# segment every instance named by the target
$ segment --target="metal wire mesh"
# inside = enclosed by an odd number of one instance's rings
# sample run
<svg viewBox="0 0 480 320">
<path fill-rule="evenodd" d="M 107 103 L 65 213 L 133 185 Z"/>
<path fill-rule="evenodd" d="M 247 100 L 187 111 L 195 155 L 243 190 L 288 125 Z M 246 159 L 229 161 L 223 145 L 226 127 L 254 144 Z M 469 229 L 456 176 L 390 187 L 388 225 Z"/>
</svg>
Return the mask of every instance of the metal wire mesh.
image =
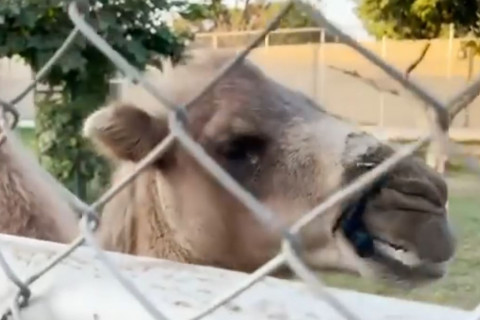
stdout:
<svg viewBox="0 0 480 320">
<path fill-rule="evenodd" d="M 16 319 L 20 319 L 20 309 L 27 304 L 31 294 L 29 286 L 83 244 L 89 245 L 96 253 L 101 261 L 130 294 L 156 319 L 169 319 L 165 314 L 151 303 L 134 284 L 123 276 L 95 241 L 93 233 L 98 226 L 99 216 L 96 211 L 110 200 L 171 146 L 174 141 L 180 142 L 200 164 L 253 213 L 257 219 L 267 227 L 283 233 L 282 248 L 279 254 L 250 275 L 247 279 L 193 315 L 189 319 L 201 319 L 246 290 L 283 265 L 287 265 L 295 274 L 311 287 L 312 291 L 347 319 L 361 319 L 327 291 L 318 276 L 314 274 L 301 258 L 299 244 L 296 237 L 302 228 L 336 204 L 363 189 L 402 160 L 433 139 L 444 146 L 443 150 L 450 154 L 461 154 L 466 160 L 469 167 L 478 170 L 476 163 L 464 155 L 459 147 L 448 140 L 448 128 L 451 120 L 480 93 L 480 77 L 448 101 L 444 103 L 419 84 L 407 78 L 398 70 L 345 34 L 326 19 L 320 11 L 315 10 L 303 0 L 290 0 L 261 33 L 208 83 L 203 90 L 184 106 L 177 106 L 164 96 L 117 52 L 88 25 L 79 9 L 84 3 L 80 0 L 71 2 L 69 6 L 69 16 L 75 27 L 67 39 L 37 75 L 31 84 L 10 102 L 0 100 L 0 105 L 7 120 L 2 131 L 15 127 L 18 121 L 19 115 L 14 106 L 25 97 L 46 74 L 71 45 L 76 37 L 83 36 L 112 61 L 127 77 L 143 86 L 151 95 L 168 108 L 170 132 L 168 136 L 137 164 L 135 170 L 112 187 L 91 205 L 85 204 L 45 172 L 46 177 L 57 184 L 62 194 L 77 211 L 81 212 L 81 235 L 69 245 L 67 250 L 54 257 L 45 265 L 25 279 L 20 279 L 10 267 L 0 252 L 0 266 L 8 277 L 19 289 L 8 310 L 3 313 L 4 318 L 11 316 Z M 345 187 L 308 212 L 291 227 L 280 225 L 272 212 L 241 186 L 208 155 L 189 135 L 183 126 L 183 113 L 185 108 L 197 101 L 206 93 L 223 77 L 234 68 L 276 27 L 292 6 L 297 6 L 304 11 L 341 41 L 355 50 L 367 59 L 379 67 L 426 103 L 436 115 L 436 121 L 432 122 L 432 130 L 422 138 L 397 150 L 392 156 Z M 471 315 L 472 319 L 479 319 L 480 305 Z"/>
</svg>

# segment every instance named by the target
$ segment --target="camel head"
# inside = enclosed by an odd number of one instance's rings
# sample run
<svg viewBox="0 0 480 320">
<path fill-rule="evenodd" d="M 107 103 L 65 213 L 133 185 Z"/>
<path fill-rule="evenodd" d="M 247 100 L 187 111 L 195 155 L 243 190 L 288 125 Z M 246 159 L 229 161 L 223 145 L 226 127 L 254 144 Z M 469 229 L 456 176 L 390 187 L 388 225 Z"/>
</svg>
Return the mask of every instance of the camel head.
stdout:
<svg viewBox="0 0 480 320">
<path fill-rule="evenodd" d="M 335 192 L 391 155 L 395 150 L 346 121 L 326 111 L 304 95 L 283 86 L 271 79 L 247 59 L 187 109 L 184 125 L 190 136 L 225 170 L 241 185 L 275 213 L 278 220 L 289 226 Z M 346 201 L 332 207 L 305 227 L 300 233 L 306 263 L 318 270 L 336 270 L 413 285 L 431 282 L 443 276 L 456 248 L 450 227 L 446 209 L 447 189 L 444 179 L 420 160 L 412 156 L 404 160 L 376 183 Z M 222 187 L 178 141 L 145 172 L 156 182 L 147 190 L 161 195 L 142 202 L 133 215 L 139 215 L 144 204 L 158 208 L 156 215 L 171 231 L 170 236 L 191 258 L 186 260 L 249 272 L 277 254 L 280 247 L 280 235 L 263 226 L 239 201 Z M 94 144 L 97 150 L 121 168 L 139 161 L 169 134 L 168 122 L 161 105 L 148 96 L 132 89 L 123 101 L 118 101 L 96 111 L 85 122 L 84 133 Z M 150 76 L 161 92 L 179 105 L 188 102 L 233 56 L 229 52 L 199 52 L 184 63 Z M 134 203 L 134 196 L 126 194 L 122 203 Z M 145 236 L 137 230 L 135 237 Z M 110 225 L 102 225 L 106 231 Z"/>
</svg>

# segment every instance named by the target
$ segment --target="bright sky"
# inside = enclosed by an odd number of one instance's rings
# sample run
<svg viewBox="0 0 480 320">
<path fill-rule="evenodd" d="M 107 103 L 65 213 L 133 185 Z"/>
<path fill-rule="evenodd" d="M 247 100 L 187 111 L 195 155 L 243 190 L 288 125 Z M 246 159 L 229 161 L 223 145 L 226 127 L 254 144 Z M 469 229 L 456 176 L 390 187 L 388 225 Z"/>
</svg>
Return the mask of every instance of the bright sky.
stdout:
<svg viewBox="0 0 480 320">
<path fill-rule="evenodd" d="M 339 26 L 343 31 L 351 36 L 361 40 L 367 39 L 371 39 L 372 37 L 368 35 L 367 31 L 364 29 L 360 20 L 356 15 L 354 11 L 356 4 L 351 0 L 321 0 L 319 6 L 320 8 L 327 18 L 331 20 L 335 24 Z"/>
</svg>

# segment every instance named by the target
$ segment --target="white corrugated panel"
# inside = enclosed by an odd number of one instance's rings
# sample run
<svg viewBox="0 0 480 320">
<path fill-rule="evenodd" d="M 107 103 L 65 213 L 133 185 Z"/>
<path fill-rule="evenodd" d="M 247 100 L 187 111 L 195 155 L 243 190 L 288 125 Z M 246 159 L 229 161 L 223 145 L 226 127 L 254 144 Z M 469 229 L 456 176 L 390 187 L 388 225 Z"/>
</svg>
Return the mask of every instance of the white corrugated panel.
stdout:
<svg viewBox="0 0 480 320">
<path fill-rule="evenodd" d="M 32 286 L 33 295 L 29 306 L 22 310 L 21 316 L 22 320 L 87 320 L 152 319 L 140 305 L 109 273 L 95 256 L 90 248 L 82 247 L 43 277 Z M 241 273 L 213 268 L 182 264 L 161 260 L 115 254 L 108 254 L 124 274 L 164 313 L 173 319 L 185 319 L 206 306 L 217 297 L 243 280 L 248 275 Z M 311 319 L 338 320 L 342 319 L 330 306 L 315 296 L 301 283 L 268 278 L 204 319 Z M 448 320 L 467 319 L 468 313 L 463 310 L 336 289 L 330 289 L 345 305 L 362 319 L 375 320 Z M 64 245 L 4 235 L 0 235 L 0 248 L 15 271 L 23 278 L 38 268 L 54 255 L 64 249 Z M 4 310 L 10 303 L 14 288 L 2 272 L 0 274 L 0 310 Z"/>
</svg>

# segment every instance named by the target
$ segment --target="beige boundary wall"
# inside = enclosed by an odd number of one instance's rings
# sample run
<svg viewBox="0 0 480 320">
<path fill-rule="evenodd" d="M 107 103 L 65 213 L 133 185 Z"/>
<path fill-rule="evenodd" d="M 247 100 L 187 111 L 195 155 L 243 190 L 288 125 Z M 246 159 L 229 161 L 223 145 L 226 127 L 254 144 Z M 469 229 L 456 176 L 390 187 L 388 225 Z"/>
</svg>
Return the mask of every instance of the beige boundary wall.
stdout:
<svg viewBox="0 0 480 320">
<path fill-rule="evenodd" d="M 422 105 L 418 101 L 381 71 L 347 46 L 337 43 L 267 46 L 255 49 L 249 58 L 255 62 L 268 74 L 281 83 L 306 93 L 318 101 L 327 109 L 339 115 L 358 123 L 362 126 L 381 127 L 384 132 L 397 132 L 408 136 L 410 132 L 422 132 L 426 127 L 426 121 Z M 422 63 L 411 76 L 443 99 L 447 99 L 466 84 L 467 61 L 458 58 L 461 39 L 440 39 L 431 41 L 431 47 Z M 387 40 L 376 42 L 367 42 L 363 44 L 402 70 L 418 56 L 427 41 L 399 41 Z M 31 78 L 30 69 L 18 61 L 4 59 L 0 61 L 0 96 L 7 99 L 12 97 L 28 84 Z M 477 141 L 480 145 L 480 102 L 478 98 L 469 109 L 467 118 L 464 112 L 459 115 L 453 125 L 452 134 L 461 141 L 460 136 L 468 136 L 471 144 Z M 399 94 L 380 93 L 370 85 L 356 78 L 346 74 L 340 70 L 358 73 L 363 77 L 374 81 L 382 87 L 397 90 Z M 21 103 L 20 108 L 23 119 L 32 120 L 34 112 L 32 93 Z M 480 58 L 475 61 L 474 76 L 480 69 Z"/>
</svg>

